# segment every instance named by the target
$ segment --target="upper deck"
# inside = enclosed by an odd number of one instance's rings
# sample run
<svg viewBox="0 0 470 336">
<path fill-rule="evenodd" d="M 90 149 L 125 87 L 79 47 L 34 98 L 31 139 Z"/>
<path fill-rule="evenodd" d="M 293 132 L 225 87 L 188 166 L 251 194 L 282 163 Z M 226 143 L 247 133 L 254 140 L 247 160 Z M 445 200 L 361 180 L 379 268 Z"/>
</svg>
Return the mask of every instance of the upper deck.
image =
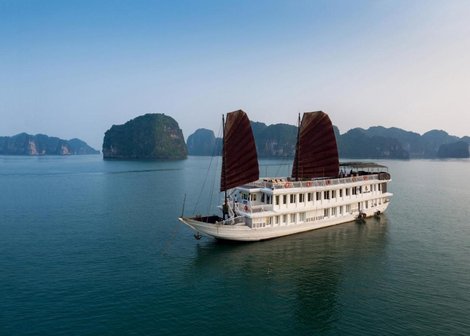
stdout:
<svg viewBox="0 0 470 336">
<path fill-rule="evenodd" d="M 317 179 L 301 181 L 295 181 L 290 178 L 264 178 L 246 185 L 239 187 L 241 189 L 246 189 L 248 190 L 256 188 L 276 190 L 280 189 L 303 188 L 309 188 L 328 187 L 339 186 L 352 183 L 370 181 L 389 181 L 391 178 L 389 173 L 383 172 L 378 173 L 367 173 L 359 175 L 355 174 L 349 175 L 342 177 L 326 179 Z"/>
</svg>

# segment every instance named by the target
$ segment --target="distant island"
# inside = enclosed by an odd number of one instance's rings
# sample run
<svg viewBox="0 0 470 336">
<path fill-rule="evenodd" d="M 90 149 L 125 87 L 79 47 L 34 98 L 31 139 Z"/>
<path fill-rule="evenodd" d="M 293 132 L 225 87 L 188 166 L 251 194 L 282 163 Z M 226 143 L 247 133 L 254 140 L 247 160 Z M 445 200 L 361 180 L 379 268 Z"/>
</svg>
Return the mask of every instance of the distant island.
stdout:
<svg viewBox="0 0 470 336">
<path fill-rule="evenodd" d="M 78 139 L 64 140 L 57 137 L 52 137 L 42 134 L 32 135 L 25 133 L 21 133 L 10 137 L 6 136 L 0 137 L 0 155 L 25 155 L 30 156 L 53 155 L 74 155 L 99 154 L 99 151 L 95 150 L 82 140 Z"/>
<path fill-rule="evenodd" d="M 129 121 L 122 125 L 114 125 L 105 133 L 102 150 L 104 159 L 141 160 L 170 159 L 183 159 L 187 157 L 187 148 L 182 131 L 174 119 L 164 114 L 145 114 Z"/>
<path fill-rule="evenodd" d="M 139 116 L 121 125 L 114 125 L 105 132 L 102 149 L 103 159 L 142 160 L 171 159 L 185 159 L 187 155 L 202 156 L 214 156 L 222 154 L 222 139 L 215 136 L 212 130 L 201 128 L 189 136 L 186 145 L 182 131 L 175 119 L 164 114 L 155 113 Z M 387 128 L 380 126 L 371 127 L 367 129 L 355 128 L 341 134 L 338 128 L 334 127 L 340 158 L 363 159 L 464 158 L 470 158 L 470 136 L 460 138 L 449 134 L 442 130 L 432 130 L 421 135 L 417 133 L 393 127 Z M 79 139 L 64 140 L 57 137 L 51 137 L 43 134 L 31 135 L 24 132 L 13 136 L 0 136 L 0 155 L 26 155 L 30 156 L 51 155 L 71 155 L 98 154 L 101 153 Z M 251 121 L 257 151 L 259 158 L 293 158 L 295 151 L 297 132 L 297 127 L 289 124 L 279 124 L 267 125 L 261 122 Z"/>
<path fill-rule="evenodd" d="M 417 133 L 397 128 L 388 128 L 377 126 L 366 129 L 354 128 L 341 135 L 338 128 L 334 126 L 340 157 L 344 158 L 361 159 L 399 159 L 422 158 L 469 158 L 470 137 L 466 136 L 461 138 L 453 136 L 442 130 L 432 130 L 421 135 Z M 263 123 L 252 121 L 251 123 L 257 148 L 258 156 L 262 158 L 290 158 L 294 156 L 297 133 L 297 126 L 282 124 L 267 125 Z M 221 139 L 215 137 L 212 131 L 200 129 L 188 137 L 188 145 L 189 155 L 220 155 Z"/>
<path fill-rule="evenodd" d="M 221 138 L 216 138 L 212 130 L 204 129 L 203 128 L 197 130 L 191 135 L 188 138 L 187 142 L 188 152 L 190 155 L 201 156 L 209 156 L 220 155 L 222 147 L 222 143 Z"/>
</svg>

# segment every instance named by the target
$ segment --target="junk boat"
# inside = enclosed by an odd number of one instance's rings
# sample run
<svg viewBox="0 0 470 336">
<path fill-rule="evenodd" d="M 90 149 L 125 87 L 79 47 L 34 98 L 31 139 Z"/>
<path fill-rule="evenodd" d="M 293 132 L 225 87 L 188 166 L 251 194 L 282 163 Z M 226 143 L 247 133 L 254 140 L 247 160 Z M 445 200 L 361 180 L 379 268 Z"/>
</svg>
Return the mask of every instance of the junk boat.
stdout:
<svg viewBox="0 0 470 336">
<path fill-rule="evenodd" d="M 224 202 L 219 206 L 223 216 L 215 215 L 186 217 L 182 215 L 179 220 L 194 230 L 199 238 L 201 234 L 225 240 L 244 241 L 257 241 L 275 238 L 358 220 L 363 222 L 365 217 L 378 216 L 386 210 L 393 194 L 389 192 L 387 186 L 391 179 L 387 167 L 371 162 L 339 162 L 337 145 L 332 123 L 327 114 L 321 111 L 304 113 L 300 122 L 300 115 L 295 157 L 291 177 L 259 177 L 259 170 L 256 147 L 249 119 L 244 111 L 238 110 L 227 114 L 225 123 L 223 119 L 223 139 L 221 181 L 220 191 L 224 193 Z"/>
</svg>

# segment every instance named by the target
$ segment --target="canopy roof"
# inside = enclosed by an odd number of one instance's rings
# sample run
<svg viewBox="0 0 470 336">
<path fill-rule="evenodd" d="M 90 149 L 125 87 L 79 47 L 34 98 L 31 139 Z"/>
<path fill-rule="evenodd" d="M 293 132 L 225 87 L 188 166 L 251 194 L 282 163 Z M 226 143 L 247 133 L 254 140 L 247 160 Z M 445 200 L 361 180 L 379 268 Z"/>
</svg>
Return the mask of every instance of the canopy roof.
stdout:
<svg viewBox="0 0 470 336">
<path fill-rule="evenodd" d="M 339 164 L 341 168 L 342 167 L 349 167 L 354 169 L 365 168 L 369 169 L 378 168 L 387 168 L 387 166 L 382 165 L 372 162 L 366 162 L 354 161 L 352 162 L 342 162 Z"/>
</svg>

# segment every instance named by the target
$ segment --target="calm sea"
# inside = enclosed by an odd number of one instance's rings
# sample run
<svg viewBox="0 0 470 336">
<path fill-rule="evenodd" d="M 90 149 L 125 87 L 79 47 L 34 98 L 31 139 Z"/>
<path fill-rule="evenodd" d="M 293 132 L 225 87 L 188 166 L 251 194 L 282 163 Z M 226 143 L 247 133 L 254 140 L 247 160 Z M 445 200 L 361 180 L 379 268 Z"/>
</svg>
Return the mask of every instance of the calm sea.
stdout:
<svg viewBox="0 0 470 336">
<path fill-rule="evenodd" d="M 208 173 L 208 166 L 216 167 L 217 159 L 191 157 L 184 161 L 154 162 L 103 161 L 100 156 L 78 157 L 0 157 L 0 335 L 470 335 L 470 161 L 380 161 L 389 166 L 393 180 L 389 188 L 395 195 L 386 215 L 379 221 L 371 219 L 362 225 L 352 223 L 259 243 L 222 243 L 206 237 L 196 242 L 191 231 L 177 221 L 186 194 L 185 213 L 216 211 L 213 206 L 221 196 L 209 191 L 217 188 L 217 173 Z M 262 161 L 261 173 L 279 175 L 288 169 L 273 161 Z"/>
</svg>

